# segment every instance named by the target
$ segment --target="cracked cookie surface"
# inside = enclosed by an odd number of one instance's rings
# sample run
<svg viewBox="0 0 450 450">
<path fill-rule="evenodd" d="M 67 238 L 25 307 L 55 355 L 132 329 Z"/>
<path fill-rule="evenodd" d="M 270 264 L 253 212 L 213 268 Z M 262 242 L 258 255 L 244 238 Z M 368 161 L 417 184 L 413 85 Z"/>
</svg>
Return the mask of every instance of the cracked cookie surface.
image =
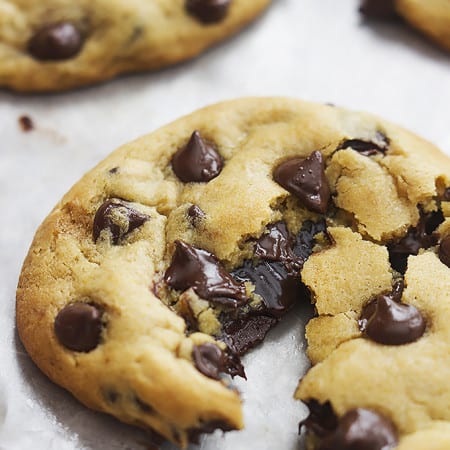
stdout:
<svg viewBox="0 0 450 450">
<path fill-rule="evenodd" d="M 29 0 L 0 0 L 0 85 L 20 91 L 57 91 L 94 83 L 112 78 L 117 74 L 155 69 L 193 57 L 212 45 L 232 34 L 252 20 L 269 5 L 270 0 L 133 0 L 82 0 L 74 2 L 67 0 L 47 0 L 40 2 Z"/>
<path fill-rule="evenodd" d="M 431 435 L 439 449 L 446 447 L 450 418 L 448 391 L 449 367 L 450 218 L 450 160 L 434 146 L 399 127 L 368 114 L 287 99 L 244 99 L 208 107 L 116 150 L 76 184 L 57 205 L 38 230 L 22 270 L 17 293 L 17 323 L 20 336 L 33 360 L 52 380 L 69 390 L 88 407 L 111 414 L 125 422 L 152 429 L 182 447 L 205 432 L 243 428 L 241 401 L 228 376 L 246 376 L 238 357 L 259 343 L 296 302 L 313 302 L 317 313 L 307 326 L 308 353 L 313 366 L 300 383 L 295 396 L 308 404 L 312 415 L 304 422 L 313 448 L 417 448 Z"/>
</svg>

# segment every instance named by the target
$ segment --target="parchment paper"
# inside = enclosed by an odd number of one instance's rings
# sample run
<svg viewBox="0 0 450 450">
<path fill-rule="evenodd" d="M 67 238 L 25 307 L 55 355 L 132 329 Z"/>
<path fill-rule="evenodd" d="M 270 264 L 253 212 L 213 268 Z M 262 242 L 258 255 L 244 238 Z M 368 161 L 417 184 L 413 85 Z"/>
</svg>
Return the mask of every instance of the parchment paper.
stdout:
<svg viewBox="0 0 450 450">
<path fill-rule="evenodd" d="M 67 393 L 47 380 L 29 359 L 17 337 L 14 322 L 15 289 L 22 262 L 37 227 L 57 201 L 81 175 L 118 146 L 204 105 L 221 100 L 243 96 L 286 95 L 375 112 L 415 131 L 450 152 L 450 56 L 436 48 L 418 34 L 404 26 L 391 24 L 365 25 L 357 14 L 357 0 L 274 0 L 273 5 L 259 20 L 240 34 L 192 61 L 154 73 L 124 77 L 102 85 L 57 95 L 23 96 L 0 90 L 0 201 L 1 209 L 0 260 L 0 450 L 84 450 L 151 449 L 149 436 L 134 428 L 123 425 L 111 418 L 87 410 Z M 294 311 L 261 347 L 244 358 L 249 381 L 236 381 L 245 401 L 246 430 L 223 435 L 219 432 L 204 439 L 199 448 L 203 450 L 292 450 L 300 448 L 296 426 L 307 410 L 291 398 L 297 382 L 308 367 L 303 336 L 309 309 L 305 307 Z M 37 127 L 26 134 L 18 127 L 18 116 L 29 115 Z M 175 448 L 165 443 L 164 450 Z"/>
</svg>

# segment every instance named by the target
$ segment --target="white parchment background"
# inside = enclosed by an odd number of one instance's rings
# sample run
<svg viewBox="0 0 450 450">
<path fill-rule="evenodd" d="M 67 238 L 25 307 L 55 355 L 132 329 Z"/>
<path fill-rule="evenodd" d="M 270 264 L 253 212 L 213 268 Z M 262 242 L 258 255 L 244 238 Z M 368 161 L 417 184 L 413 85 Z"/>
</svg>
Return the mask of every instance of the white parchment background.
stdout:
<svg viewBox="0 0 450 450">
<path fill-rule="evenodd" d="M 14 324 L 14 296 L 20 267 L 36 228 L 57 201 L 81 175 L 119 145 L 207 104 L 235 97 L 253 95 L 285 95 L 375 112 L 426 137 L 450 153 L 450 56 L 435 48 L 419 35 L 405 27 L 391 24 L 364 25 L 358 15 L 356 0 L 274 0 L 274 4 L 263 17 L 242 33 L 193 61 L 154 73 L 126 77 L 98 86 L 60 95 L 22 96 L 0 91 L 0 367 L 0 450 L 85 450 L 150 449 L 148 437 L 140 431 L 120 424 L 111 418 L 88 411 L 63 390 L 50 383 L 30 361 L 17 337 Z M 300 448 L 296 431 L 298 422 L 305 414 L 304 407 L 291 399 L 297 380 L 307 368 L 302 337 L 307 312 L 299 310 L 291 314 L 280 328 L 272 332 L 265 344 L 245 358 L 248 382 L 237 382 L 245 400 L 246 431 L 223 436 L 219 433 L 203 440 L 200 449 L 207 450 L 292 450 Z M 28 134 L 19 130 L 17 119 L 22 114 L 30 115 L 37 128 Z M 166 444 L 165 450 L 174 448 Z"/>
</svg>

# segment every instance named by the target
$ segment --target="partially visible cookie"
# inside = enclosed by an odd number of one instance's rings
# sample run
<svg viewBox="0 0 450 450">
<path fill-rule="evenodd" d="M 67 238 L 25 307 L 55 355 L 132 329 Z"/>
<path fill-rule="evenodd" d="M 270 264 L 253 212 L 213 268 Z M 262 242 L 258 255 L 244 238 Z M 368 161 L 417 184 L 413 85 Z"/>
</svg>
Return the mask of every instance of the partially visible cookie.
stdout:
<svg viewBox="0 0 450 450">
<path fill-rule="evenodd" d="M 0 85 L 20 91 L 57 91 L 85 85 L 109 79 L 121 73 L 155 69 L 193 57 L 215 43 L 234 33 L 254 18 L 269 4 L 271 0 L 130 0 L 82 0 L 75 2 L 68 0 L 0 0 Z"/>
<path fill-rule="evenodd" d="M 240 397 L 228 376 L 246 375 L 238 357 L 257 345 L 295 304 L 313 301 L 317 313 L 307 326 L 308 351 L 313 367 L 299 384 L 296 396 L 310 407 L 311 415 L 304 423 L 315 450 L 356 449 L 385 450 L 401 445 L 419 446 L 430 432 L 442 448 L 448 440 L 450 359 L 450 159 L 426 141 L 377 117 L 329 106 L 284 99 L 245 99 L 205 108 L 115 151 L 77 183 L 53 210 L 37 232 L 22 271 L 17 292 L 17 323 L 20 336 L 33 361 L 51 378 L 91 408 L 109 413 L 125 422 L 152 429 L 182 447 L 205 431 L 241 429 L 243 425 Z"/>
<path fill-rule="evenodd" d="M 450 2 L 447 0 L 429 0 L 425 1 L 419 0 L 362 0 L 361 5 L 361 12 L 369 17 L 382 18 L 390 18 L 398 16 L 402 17 L 413 26 L 425 34 L 441 46 L 450 51 Z"/>
</svg>

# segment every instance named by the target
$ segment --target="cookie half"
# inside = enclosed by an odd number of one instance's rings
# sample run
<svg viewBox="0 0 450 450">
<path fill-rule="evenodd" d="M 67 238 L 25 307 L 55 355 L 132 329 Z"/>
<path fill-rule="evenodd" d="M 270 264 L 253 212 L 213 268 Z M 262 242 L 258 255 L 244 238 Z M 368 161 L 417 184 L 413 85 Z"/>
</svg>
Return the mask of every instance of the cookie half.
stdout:
<svg viewBox="0 0 450 450">
<path fill-rule="evenodd" d="M 57 91 L 90 84 L 109 79 L 122 73 L 155 69 L 193 57 L 217 42 L 231 35 L 256 17 L 269 4 L 270 0 L 158 0 L 151 1 L 141 0 L 80 0 L 75 3 L 68 0 L 47 0 L 42 2 L 11 0 L 0 0 L 0 85 L 20 91 Z"/>
<path fill-rule="evenodd" d="M 445 448 L 450 420 L 448 381 L 450 377 L 450 160 L 433 145 L 399 127 L 368 114 L 294 100 L 250 98 L 216 105 L 199 111 L 116 150 L 75 185 L 56 206 L 38 230 L 23 267 L 17 292 L 17 324 L 20 337 L 33 360 L 47 375 L 89 407 L 110 414 L 127 423 L 150 428 L 182 447 L 219 427 L 224 431 L 243 428 L 241 400 L 229 376 L 246 376 L 238 357 L 262 341 L 269 330 L 297 303 L 313 301 L 317 313 L 307 326 L 308 352 L 313 366 L 300 383 L 295 397 L 306 402 L 312 412 L 304 423 L 312 448 L 417 448 L 430 435 Z"/>
<path fill-rule="evenodd" d="M 407 22 L 430 38 L 443 48 L 450 50 L 450 2 L 447 0 L 430 0 L 426 1 L 416 0 L 361 0 L 361 12 L 369 17 L 384 19 L 399 16 L 403 17 Z"/>
</svg>

